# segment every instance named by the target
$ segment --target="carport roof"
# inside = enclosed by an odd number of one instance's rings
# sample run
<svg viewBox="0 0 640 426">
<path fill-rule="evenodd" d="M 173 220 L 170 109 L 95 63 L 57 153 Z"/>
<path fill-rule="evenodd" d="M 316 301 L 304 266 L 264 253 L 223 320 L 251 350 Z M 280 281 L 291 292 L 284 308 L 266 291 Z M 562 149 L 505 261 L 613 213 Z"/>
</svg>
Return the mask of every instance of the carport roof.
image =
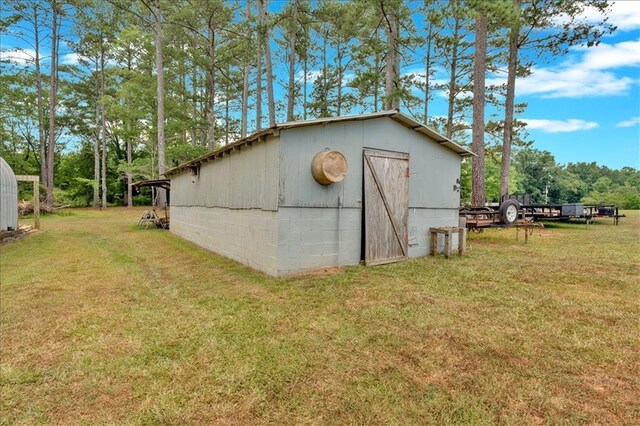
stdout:
<svg viewBox="0 0 640 426">
<path fill-rule="evenodd" d="M 165 176 L 170 176 L 181 172 L 191 167 L 196 166 L 215 158 L 220 157 L 233 150 L 237 150 L 246 145 L 250 145 L 255 142 L 259 142 L 264 141 L 267 135 L 276 135 L 282 130 L 293 128 L 310 126 L 347 121 L 362 121 L 384 117 L 388 117 L 398 122 L 408 128 L 423 134 L 463 157 L 474 156 L 472 152 L 406 115 L 402 114 L 397 110 L 390 110 L 375 113 L 356 115 L 321 118 L 310 120 L 286 122 L 277 124 L 273 126 L 254 133 L 244 138 L 203 155 L 169 170 L 165 174 Z"/>
</svg>

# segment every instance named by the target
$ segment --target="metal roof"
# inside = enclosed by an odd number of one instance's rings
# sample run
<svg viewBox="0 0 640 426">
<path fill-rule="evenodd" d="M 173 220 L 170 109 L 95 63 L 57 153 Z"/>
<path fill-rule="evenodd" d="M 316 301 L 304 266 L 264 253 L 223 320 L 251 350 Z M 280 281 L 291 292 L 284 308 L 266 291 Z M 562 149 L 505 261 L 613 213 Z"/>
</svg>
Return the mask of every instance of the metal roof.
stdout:
<svg viewBox="0 0 640 426">
<path fill-rule="evenodd" d="M 348 121 L 360 121 L 388 117 L 400 123 L 410 129 L 423 134 L 429 137 L 439 144 L 457 153 L 462 157 L 475 156 L 472 152 L 406 115 L 402 114 L 397 109 L 367 114 L 321 118 L 310 120 L 286 122 L 261 130 L 235 142 L 224 146 L 171 169 L 165 172 L 165 176 L 170 176 L 181 172 L 189 168 L 222 156 L 231 151 L 240 149 L 243 146 L 265 141 L 267 135 L 277 135 L 282 130 L 293 128 L 327 124 Z"/>
<path fill-rule="evenodd" d="M 132 186 L 137 188 L 146 187 L 160 187 L 166 189 L 170 189 L 170 180 L 168 179 L 154 179 L 152 180 L 143 180 L 132 183 Z"/>
</svg>

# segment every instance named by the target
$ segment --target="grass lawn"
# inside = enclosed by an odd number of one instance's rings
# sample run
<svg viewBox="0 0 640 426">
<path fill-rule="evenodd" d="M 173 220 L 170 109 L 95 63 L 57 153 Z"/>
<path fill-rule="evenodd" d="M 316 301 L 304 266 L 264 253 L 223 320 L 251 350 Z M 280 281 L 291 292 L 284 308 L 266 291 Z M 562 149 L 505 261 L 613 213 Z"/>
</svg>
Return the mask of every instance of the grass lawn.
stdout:
<svg viewBox="0 0 640 426">
<path fill-rule="evenodd" d="M 83 210 L 43 218 L 41 232 L 0 248 L 0 424 L 174 424 L 197 423 L 248 424 L 287 424 L 566 423 L 637 424 L 640 420 L 640 213 L 632 212 L 615 227 L 609 218 L 589 227 L 582 224 L 556 224 L 534 233 L 526 246 L 513 230 L 494 230 L 470 235 L 467 255 L 450 259 L 427 257 L 379 267 L 351 267 L 339 272 L 274 279 L 194 246 L 165 231 L 136 229 L 141 210 L 110 209 L 106 212 Z"/>
</svg>

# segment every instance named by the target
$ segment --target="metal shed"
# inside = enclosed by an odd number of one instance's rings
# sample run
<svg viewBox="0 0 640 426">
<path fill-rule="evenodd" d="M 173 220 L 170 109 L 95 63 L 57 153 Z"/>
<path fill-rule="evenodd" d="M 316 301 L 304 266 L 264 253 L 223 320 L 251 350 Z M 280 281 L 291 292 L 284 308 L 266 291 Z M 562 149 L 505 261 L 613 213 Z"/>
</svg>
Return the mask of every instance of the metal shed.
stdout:
<svg viewBox="0 0 640 426">
<path fill-rule="evenodd" d="M 168 171 L 172 187 L 171 232 L 199 245 L 274 276 L 286 275 L 307 270 L 354 264 L 365 261 L 368 265 L 427 255 L 430 249 L 429 227 L 458 226 L 458 217 L 461 159 L 473 153 L 396 110 L 371 114 L 282 123 L 254 134 Z M 311 166 L 315 156 L 327 150 L 340 152 L 348 164 L 344 179 L 330 184 L 319 184 L 312 174 Z"/>
<path fill-rule="evenodd" d="M 18 210 L 17 206 L 18 200 L 18 192 L 17 181 L 12 169 L 6 161 L 0 156 L 0 230 L 14 230 L 18 228 Z"/>
</svg>

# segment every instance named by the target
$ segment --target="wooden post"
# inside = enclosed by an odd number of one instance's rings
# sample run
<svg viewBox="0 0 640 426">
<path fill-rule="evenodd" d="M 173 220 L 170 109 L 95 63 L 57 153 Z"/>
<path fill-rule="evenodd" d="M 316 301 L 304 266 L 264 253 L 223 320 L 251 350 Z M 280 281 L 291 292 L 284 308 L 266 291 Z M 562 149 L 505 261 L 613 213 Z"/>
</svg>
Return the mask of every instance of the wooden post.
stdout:
<svg viewBox="0 0 640 426">
<path fill-rule="evenodd" d="M 437 232 L 432 229 L 434 228 L 432 228 L 430 233 L 431 237 L 431 250 L 430 254 L 433 256 L 437 255 L 437 250 L 438 234 Z"/>
<path fill-rule="evenodd" d="M 32 182 L 33 184 L 33 196 L 34 220 L 34 226 L 36 229 L 40 229 L 40 211 L 39 190 L 39 186 L 40 180 L 39 176 L 35 175 L 17 175 L 16 178 L 17 181 Z"/>
<path fill-rule="evenodd" d="M 465 227 L 461 227 L 460 229 L 459 227 L 458 238 L 458 249 L 459 255 L 463 255 L 465 251 L 466 245 L 466 243 L 467 231 Z"/>
<path fill-rule="evenodd" d="M 445 234 L 445 246 L 444 250 L 446 259 L 451 257 L 451 248 L 452 230 L 448 229 Z"/>
<path fill-rule="evenodd" d="M 39 188 L 39 176 L 34 176 L 37 178 L 33 182 L 33 190 L 34 196 L 33 194 L 34 215 L 34 226 L 36 229 L 40 229 L 40 211 Z"/>
</svg>

